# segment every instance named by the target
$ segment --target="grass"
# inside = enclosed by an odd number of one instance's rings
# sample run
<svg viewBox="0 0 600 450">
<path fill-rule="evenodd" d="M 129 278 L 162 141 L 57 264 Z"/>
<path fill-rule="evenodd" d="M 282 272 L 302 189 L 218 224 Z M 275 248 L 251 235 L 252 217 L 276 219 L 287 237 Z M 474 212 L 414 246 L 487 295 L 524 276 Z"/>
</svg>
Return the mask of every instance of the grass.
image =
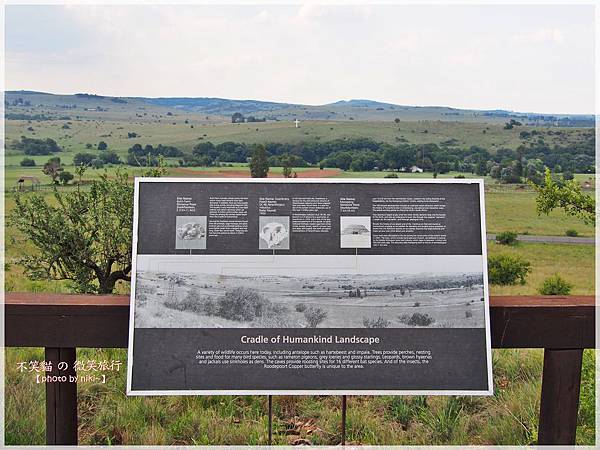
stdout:
<svg viewBox="0 0 600 450">
<path fill-rule="evenodd" d="M 548 215 L 537 215 L 535 202 L 536 194 L 531 189 L 519 190 L 513 188 L 504 190 L 491 189 L 486 192 L 486 207 L 487 229 L 489 233 L 498 233 L 504 231 L 514 231 L 520 234 L 564 236 L 567 229 L 575 229 L 579 236 L 585 236 L 590 237 L 594 236 L 594 226 L 584 224 L 579 220 L 560 211 L 554 211 Z"/>
<path fill-rule="evenodd" d="M 493 242 L 488 242 L 488 254 L 508 254 L 520 256 L 532 264 L 532 272 L 528 277 L 525 285 L 505 286 L 490 286 L 491 295 L 534 295 L 544 280 L 556 273 L 574 286 L 571 295 L 593 295 L 595 283 L 595 245 L 580 245 L 533 243 L 521 242 L 514 246 L 507 246 L 499 245 Z"/>
<path fill-rule="evenodd" d="M 7 165 L 18 164 L 23 155 L 16 156 L 10 148 L 11 144 L 22 136 L 55 139 L 64 150 L 63 154 L 95 151 L 85 147 L 89 143 L 95 145 L 101 140 L 105 141 L 109 148 L 123 156 L 134 143 L 175 145 L 185 151 L 191 151 L 196 144 L 207 140 L 216 144 L 228 141 L 248 143 L 283 142 L 295 143 L 310 141 L 315 142 L 364 137 L 393 144 L 408 142 L 415 144 L 440 143 L 453 139 L 455 145 L 465 147 L 475 145 L 494 150 L 501 148 L 515 148 L 524 143 L 519 136 L 521 131 L 530 131 L 535 129 L 543 135 L 546 143 L 550 145 L 581 141 L 589 130 L 585 128 L 562 128 L 563 136 L 547 135 L 547 128 L 526 126 L 508 130 L 503 129 L 503 124 L 430 121 L 401 121 L 398 125 L 391 121 L 303 121 L 301 127 L 296 128 L 292 120 L 260 123 L 233 124 L 222 118 L 215 120 L 206 120 L 204 115 L 178 113 L 177 116 L 137 120 L 129 116 L 100 118 L 83 118 L 70 120 L 69 130 L 61 128 L 67 121 L 59 120 L 32 122 L 16 120 L 6 120 L 7 156 Z M 136 132 L 139 138 L 128 138 L 128 132 Z"/>
<path fill-rule="evenodd" d="M 450 445 L 524 445 L 536 443 L 543 354 L 541 350 L 504 349 L 493 351 L 495 395 L 490 397 L 432 397 L 352 396 L 348 400 L 347 442 L 355 444 L 386 445 L 398 444 L 411 445 L 443 444 Z M 125 397 L 125 369 L 115 372 L 107 372 L 107 384 L 78 383 L 79 440 L 81 445 L 191 445 L 195 444 L 250 445 L 267 444 L 267 409 L 266 396 L 143 397 Z M 43 348 L 11 348 L 6 350 L 6 445 L 42 445 L 45 439 L 44 420 L 44 386 L 35 383 L 33 374 L 19 372 L 16 368 L 19 361 L 43 360 Z M 340 398 L 333 396 L 275 396 L 274 401 L 274 444 L 288 444 L 301 442 L 336 445 L 340 438 Z M 594 444 L 594 352 L 587 349 L 584 353 L 581 400 L 577 434 L 577 444 L 590 445 Z M 126 360 L 126 352 L 122 349 L 78 349 L 77 360 Z"/>
</svg>

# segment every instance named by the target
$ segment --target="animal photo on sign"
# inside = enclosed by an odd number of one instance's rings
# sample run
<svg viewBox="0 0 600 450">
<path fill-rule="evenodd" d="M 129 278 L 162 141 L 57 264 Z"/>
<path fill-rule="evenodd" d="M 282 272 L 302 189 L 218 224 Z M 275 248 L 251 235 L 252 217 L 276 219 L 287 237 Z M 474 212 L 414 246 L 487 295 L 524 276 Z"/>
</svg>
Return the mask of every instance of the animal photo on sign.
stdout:
<svg viewBox="0 0 600 450">
<path fill-rule="evenodd" d="M 176 216 L 176 249 L 206 249 L 207 225 L 207 216 Z"/>
<path fill-rule="evenodd" d="M 340 216 L 340 244 L 341 248 L 371 248 L 371 220 L 370 216 Z"/>
<path fill-rule="evenodd" d="M 259 216 L 259 249 L 264 250 L 273 249 L 289 250 L 290 246 L 289 237 L 289 217 L 285 216 Z"/>
</svg>

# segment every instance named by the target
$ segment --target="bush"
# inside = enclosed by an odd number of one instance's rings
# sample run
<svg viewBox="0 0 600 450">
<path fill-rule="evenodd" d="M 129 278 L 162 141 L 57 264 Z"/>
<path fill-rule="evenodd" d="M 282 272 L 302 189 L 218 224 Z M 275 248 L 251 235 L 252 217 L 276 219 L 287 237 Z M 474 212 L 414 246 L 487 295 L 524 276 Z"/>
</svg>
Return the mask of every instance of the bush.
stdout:
<svg viewBox="0 0 600 450">
<path fill-rule="evenodd" d="M 389 173 L 385 175 L 384 178 L 398 178 L 398 175 L 395 173 Z"/>
<path fill-rule="evenodd" d="M 67 185 L 70 181 L 74 179 L 74 175 L 71 173 L 67 171 L 62 171 L 61 173 L 60 171 L 59 178 L 60 181 L 63 185 Z"/>
<path fill-rule="evenodd" d="M 387 320 L 381 317 L 376 318 L 378 319 L 373 319 L 365 317 L 363 319 L 363 324 L 365 328 L 386 328 L 390 325 L 390 321 Z"/>
<path fill-rule="evenodd" d="M 569 295 L 573 286 L 557 274 L 554 275 L 544 280 L 544 281 L 538 290 L 539 293 L 543 295 Z"/>
<path fill-rule="evenodd" d="M 307 305 L 303 303 L 298 303 L 297 305 L 296 303 L 295 310 L 298 312 L 303 312 L 307 309 Z"/>
<path fill-rule="evenodd" d="M 253 289 L 243 287 L 239 287 L 226 292 L 225 297 L 219 301 L 217 315 L 230 320 L 241 321 L 250 321 L 263 315 L 270 306 L 270 302 Z"/>
<path fill-rule="evenodd" d="M 304 315 L 306 320 L 309 328 L 316 328 L 327 316 L 327 312 L 317 307 L 309 307 L 304 311 Z"/>
<path fill-rule="evenodd" d="M 30 158 L 23 158 L 20 163 L 20 166 L 25 167 L 32 167 L 36 165 L 34 160 Z"/>
<path fill-rule="evenodd" d="M 417 313 L 410 315 L 405 314 L 398 317 L 400 322 L 410 326 L 428 326 L 435 322 L 435 319 L 425 313 Z"/>
<path fill-rule="evenodd" d="M 189 311 L 199 313 L 205 312 L 198 291 L 191 289 L 184 298 L 180 300 L 175 298 L 168 300 L 164 303 L 166 307 L 180 311 Z"/>
<path fill-rule="evenodd" d="M 572 237 L 576 237 L 578 236 L 578 232 L 576 230 L 572 229 L 569 229 L 565 231 L 566 236 Z"/>
<path fill-rule="evenodd" d="M 496 242 L 501 245 L 515 245 L 517 242 L 517 233 L 510 231 L 506 231 L 500 233 L 496 235 Z"/>
<path fill-rule="evenodd" d="M 530 263 L 519 257 L 516 256 L 502 255 L 492 255 L 488 257 L 488 276 L 490 284 L 505 285 L 525 284 L 527 276 L 532 270 Z"/>
</svg>

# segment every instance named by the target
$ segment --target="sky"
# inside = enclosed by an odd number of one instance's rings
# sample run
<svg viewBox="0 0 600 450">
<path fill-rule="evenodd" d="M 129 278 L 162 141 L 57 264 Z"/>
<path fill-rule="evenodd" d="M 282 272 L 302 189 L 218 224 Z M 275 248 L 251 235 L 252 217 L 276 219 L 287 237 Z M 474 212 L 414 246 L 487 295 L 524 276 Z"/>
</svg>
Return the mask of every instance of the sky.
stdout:
<svg viewBox="0 0 600 450">
<path fill-rule="evenodd" d="M 290 6 L 150 5 L 138 6 L 15 6 L 5 7 L 5 86 L 8 91 L 23 89 L 65 94 L 83 92 L 119 96 L 176 97 L 213 97 L 264 100 L 318 105 L 348 99 L 369 99 L 405 105 L 444 106 L 472 109 L 505 109 L 524 112 L 587 114 L 594 113 L 594 10 L 592 5 L 415 5 L 323 6 L 311 4 Z"/>
</svg>

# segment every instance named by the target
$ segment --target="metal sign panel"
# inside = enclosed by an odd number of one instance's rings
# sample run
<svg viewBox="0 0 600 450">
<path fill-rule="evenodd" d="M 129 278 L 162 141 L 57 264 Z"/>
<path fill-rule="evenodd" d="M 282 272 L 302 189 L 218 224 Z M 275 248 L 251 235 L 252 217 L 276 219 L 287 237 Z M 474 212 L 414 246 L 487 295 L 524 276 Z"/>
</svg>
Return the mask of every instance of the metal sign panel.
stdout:
<svg viewBox="0 0 600 450">
<path fill-rule="evenodd" d="M 226 179 L 137 178 L 135 189 L 133 259 L 127 393 L 131 395 L 267 394 L 303 394 L 492 395 L 492 385 L 483 180 L 367 179 Z"/>
</svg>

